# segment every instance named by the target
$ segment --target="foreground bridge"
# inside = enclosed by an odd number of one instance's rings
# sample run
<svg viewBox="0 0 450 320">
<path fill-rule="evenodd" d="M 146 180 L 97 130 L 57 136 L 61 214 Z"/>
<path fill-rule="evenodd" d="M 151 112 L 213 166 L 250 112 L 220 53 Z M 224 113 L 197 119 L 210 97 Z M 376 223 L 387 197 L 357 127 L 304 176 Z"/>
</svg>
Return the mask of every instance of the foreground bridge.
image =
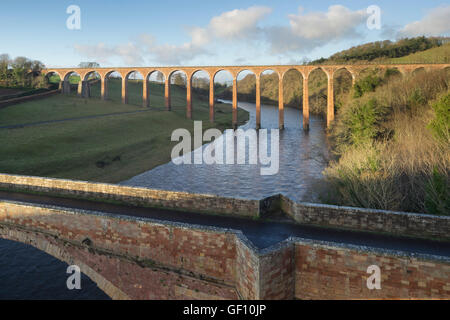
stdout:
<svg viewBox="0 0 450 320">
<path fill-rule="evenodd" d="M 368 65 L 278 65 L 262 66 L 206 66 L 198 67 L 194 66 L 188 67 L 145 67 L 131 68 L 127 67 L 119 68 L 55 68 L 43 70 L 47 75 L 55 73 L 60 76 L 62 93 L 70 93 L 69 77 L 76 72 L 81 78 L 78 87 L 78 95 L 89 97 L 88 82 L 89 76 L 95 73 L 100 74 L 101 86 L 101 99 L 108 99 L 108 77 L 115 72 L 119 73 L 122 78 L 122 100 L 124 104 L 128 103 L 128 81 L 131 74 L 140 73 L 143 78 L 143 107 L 149 107 L 149 95 L 148 82 L 152 73 L 160 71 L 165 77 L 165 104 L 167 111 L 171 109 L 170 81 L 173 74 L 178 71 L 183 72 L 187 77 L 186 113 L 188 118 L 192 118 L 192 81 L 194 74 L 200 71 L 206 72 L 209 76 L 210 85 L 209 94 L 210 122 L 214 122 L 214 79 L 219 71 L 228 71 L 233 77 L 232 119 L 233 127 L 237 127 L 237 106 L 238 102 L 237 81 L 239 74 L 244 71 L 249 71 L 255 74 L 256 80 L 256 127 L 260 129 L 261 119 L 261 76 L 263 72 L 271 70 L 279 76 L 279 96 L 278 100 L 279 118 L 279 128 L 284 128 L 283 78 L 286 73 L 291 70 L 296 70 L 301 74 L 303 81 L 303 126 L 304 130 L 309 130 L 309 100 L 308 79 L 311 72 L 317 69 L 323 70 L 328 78 L 327 111 L 327 127 L 334 121 L 334 90 L 333 86 L 334 76 L 337 71 L 344 69 L 350 73 L 354 84 L 362 70 L 373 68 L 384 70 L 393 68 L 404 74 L 410 73 L 422 68 L 427 71 L 449 68 L 450 64 L 372 64 Z"/>
<path fill-rule="evenodd" d="M 239 199 L 78 181 L 0 174 L 0 188 L 5 189 L 38 192 L 34 196 L 21 193 L 0 192 L 0 238 L 29 244 L 71 265 L 75 264 L 112 298 L 119 299 L 412 299 L 450 299 L 450 217 L 297 203 L 281 196 L 279 205 L 296 224 L 248 218 L 268 217 L 264 211 L 276 198 L 260 200 Z M 369 266 L 377 265 L 381 272 L 381 289 L 370 289 L 367 285 Z M 114 204 L 98 200 L 113 200 Z M 161 206 L 169 209 L 153 209 Z"/>
</svg>

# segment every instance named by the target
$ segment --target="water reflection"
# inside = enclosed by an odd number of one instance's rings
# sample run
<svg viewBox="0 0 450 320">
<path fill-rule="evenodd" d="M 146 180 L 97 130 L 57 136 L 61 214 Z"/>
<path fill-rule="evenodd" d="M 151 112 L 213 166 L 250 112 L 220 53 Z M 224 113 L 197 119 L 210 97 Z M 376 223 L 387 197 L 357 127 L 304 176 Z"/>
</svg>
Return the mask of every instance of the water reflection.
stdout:
<svg viewBox="0 0 450 320">
<path fill-rule="evenodd" d="M 322 178 L 322 172 L 326 165 L 326 160 L 328 156 L 324 121 L 317 117 L 311 116 L 310 121 L 310 133 L 305 133 L 301 127 L 302 119 L 300 110 L 289 108 L 285 108 L 285 130 L 280 131 L 279 152 L 280 150 L 279 170 L 277 174 L 264 176 L 260 174 L 260 165 L 241 164 L 227 165 L 186 164 L 176 165 L 171 162 L 160 166 L 121 183 L 121 184 L 167 190 L 214 194 L 225 196 L 258 199 L 275 194 L 281 193 L 297 201 L 316 201 L 317 196 L 312 189 L 316 181 Z M 278 108 L 274 106 L 261 105 L 261 122 L 262 128 L 278 128 Z M 251 115 L 248 123 L 240 127 L 245 130 L 255 127 L 256 119 L 255 104 L 240 102 L 239 107 L 248 111 Z"/>
</svg>

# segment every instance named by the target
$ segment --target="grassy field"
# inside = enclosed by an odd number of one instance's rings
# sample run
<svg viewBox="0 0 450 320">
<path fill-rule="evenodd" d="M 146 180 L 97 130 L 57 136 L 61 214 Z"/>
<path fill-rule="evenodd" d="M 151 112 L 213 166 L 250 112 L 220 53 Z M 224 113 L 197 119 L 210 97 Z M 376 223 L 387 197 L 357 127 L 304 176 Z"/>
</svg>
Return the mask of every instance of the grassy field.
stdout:
<svg viewBox="0 0 450 320">
<path fill-rule="evenodd" d="M 172 147 L 177 143 L 169 140 L 174 129 L 183 128 L 193 131 L 193 122 L 185 117 L 185 89 L 172 86 L 172 112 L 165 111 L 162 103 L 164 99 L 160 85 L 151 84 L 150 88 L 153 107 L 149 109 L 142 108 L 138 102 L 143 83 L 129 82 L 130 102 L 137 104 L 124 105 L 119 102 L 120 98 L 116 91 L 120 91 L 120 79 L 110 81 L 110 91 L 113 101 L 102 101 L 96 98 L 86 99 L 78 98 L 75 94 L 70 96 L 58 96 L 11 106 L 0 110 L 0 126 L 107 114 L 140 110 L 150 110 L 146 112 L 115 115 L 79 120 L 24 127 L 16 129 L 0 129 L 0 172 L 9 173 L 96 181 L 114 183 L 125 180 L 169 161 Z M 231 105 L 216 104 L 216 122 L 213 126 L 207 121 L 203 122 L 204 129 L 215 127 L 222 130 L 231 127 Z M 194 96 L 193 120 L 208 120 L 209 108 L 206 100 Z M 247 121 L 248 113 L 239 109 L 238 116 L 240 122 Z M 94 96 L 99 88 L 93 87 L 92 91 Z"/>
<path fill-rule="evenodd" d="M 389 59 L 389 62 L 394 63 L 450 63 L 450 42 L 439 47 L 433 48 L 420 52 L 415 53 L 404 57 Z"/>
</svg>

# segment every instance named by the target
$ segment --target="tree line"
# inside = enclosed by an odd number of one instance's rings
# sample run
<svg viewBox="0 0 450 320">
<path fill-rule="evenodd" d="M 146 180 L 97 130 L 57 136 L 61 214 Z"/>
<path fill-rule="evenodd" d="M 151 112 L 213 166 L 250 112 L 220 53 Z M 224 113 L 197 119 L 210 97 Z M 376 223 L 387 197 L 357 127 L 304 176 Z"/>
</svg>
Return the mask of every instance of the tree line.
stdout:
<svg viewBox="0 0 450 320">
<path fill-rule="evenodd" d="M 328 62 L 339 63 L 351 63 L 357 61 L 372 61 L 381 58 L 397 58 L 409 55 L 413 53 L 429 49 L 440 46 L 448 40 L 448 38 L 429 38 L 422 36 L 420 37 L 410 38 L 406 38 L 393 42 L 389 40 L 373 42 L 353 47 L 349 49 L 337 53 L 331 56 L 327 59 L 323 58 L 311 62 L 311 64 L 320 64 Z"/>
<path fill-rule="evenodd" d="M 0 54 L 0 85 L 7 87 L 18 87 L 41 88 L 47 87 L 48 83 L 46 78 L 40 72 L 46 67 L 40 60 L 33 60 L 22 56 L 11 59 L 8 54 Z"/>
</svg>

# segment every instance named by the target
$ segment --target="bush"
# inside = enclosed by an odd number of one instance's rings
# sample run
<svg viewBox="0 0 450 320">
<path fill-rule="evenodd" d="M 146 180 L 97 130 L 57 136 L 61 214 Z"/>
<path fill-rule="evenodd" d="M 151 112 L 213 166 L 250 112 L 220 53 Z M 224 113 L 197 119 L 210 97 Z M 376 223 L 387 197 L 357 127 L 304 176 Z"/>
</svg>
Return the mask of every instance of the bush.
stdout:
<svg viewBox="0 0 450 320">
<path fill-rule="evenodd" d="M 356 82 L 354 88 L 354 98 L 358 98 L 364 95 L 365 93 L 370 92 L 374 92 L 377 87 L 381 84 L 382 84 L 382 78 L 378 76 L 374 75 L 369 75 L 364 78 Z"/>
<path fill-rule="evenodd" d="M 450 143 L 450 92 L 445 93 L 439 100 L 432 104 L 432 108 L 435 114 L 435 116 L 428 126 L 428 127 L 432 132 L 433 136 L 439 141 L 446 143 Z"/>
<path fill-rule="evenodd" d="M 449 78 L 443 71 L 421 73 L 405 77 L 394 77 L 387 79 L 373 92 L 352 100 L 342 106 L 331 132 L 332 148 L 337 157 L 324 171 L 328 189 L 323 192 L 334 197 L 328 197 L 327 203 L 362 207 L 444 215 L 450 213 L 450 132 L 450 93 L 448 84 Z"/>
<path fill-rule="evenodd" d="M 431 214 L 442 215 L 450 215 L 450 187 L 448 184 L 447 178 L 436 169 L 438 168 L 434 168 L 431 176 L 427 184 L 426 188 L 426 192 L 425 205 L 427 212 Z"/>
<path fill-rule="evenodd" d="M 372 98 L 365 103 L 361 103 L 361 101 L 357 101 L 354 106 L 351 113 L 349 114 L 348 125 L 350 132 L 350 143 L 358 145 L 372 140 L 377 136 L 379 132 L 377 124 L 383 114 L 379 102 L 374 98 Z"/>
</svg>

